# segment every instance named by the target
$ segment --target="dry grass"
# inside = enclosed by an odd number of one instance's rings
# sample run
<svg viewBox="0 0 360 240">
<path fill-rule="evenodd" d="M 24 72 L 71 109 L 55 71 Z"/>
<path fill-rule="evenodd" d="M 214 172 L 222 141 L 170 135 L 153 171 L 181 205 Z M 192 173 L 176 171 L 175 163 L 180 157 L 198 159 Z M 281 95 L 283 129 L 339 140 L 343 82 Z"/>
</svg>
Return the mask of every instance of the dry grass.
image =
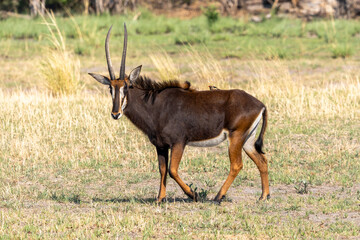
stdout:
<svg viewBox="0 0 360 240">
<path fill-rule="evenodd" d="M 209 202 L 197 203 L 188 202 L 175 182 L 168 178 L 168 202 L 161 205 L 154 203 L 158 191 L 159 177 L 155 150 L 146 137 L 125 118 L 115 121 L 110 118 L 111 98 L 105 89 L 106 95 L 85 91 L 81 94 L 54 96 L 38 90 L 28 90 L 0 91 L 0 185 L 0 235 L 6 238 L 170 238 L 204 238 L 208 239 L 225 238 L 346 238 L 359 236 L 359 220 L 356 216 L 359 196 L 359 162 L 354 160 L 360 151 L 359 134 L 359 85 L 357 69 L 339 73 L 344 78 L 327 78 L 300 80 L 291 73 L 292 64 L 280 61 L 253 61 L 248 64 L 252 78 L 248 81 L 234 81 L 233 84 L 250 92 L 265 102 L 269 109 L 269 124 L 265 145 L 270 167 L 270 176 L 272 199 L 264 204 L 255 202 L 261 191 L 258 171 L 248 158 L 243 159 L 245 166 L 229 190 L 228 196 L 232 201 L 225 201 L 220 207 Z M 198 191 L 207 190 L 209 199 L 214 197 L 228 174 L 227 142 L 210 149 L 187 148 L 180 167 L 180 174 L 186 183 L 193 183 Z M 305 179 L 309 184 L 310 193 L 301 195 L 296 193 L 295 185 Z M 214 80 L 211 84 L 220 86 L 220 81 Z M 194 82 L 196 87 L 200 80 L 195 77 Z"/>
<path fill-rule="evenodd" d="M 0 91 L 1 103 L 1 111 L 5 114 L 1 119 L 2 124 L 1 129 L 7 134 L 4 134 L 1 142 L 2 156 L 10 159 L 20 164 L 39 164 L 43 163 L 50 164 L 72 163 L 76 167 L 85 162 L 90 162 L 95 158 L 100 158 L 113 159 L 126 155 L 131 158 L 134 153 L 137 157 L 144 156 L 143 161 L 149 161 L 147 153 L 143 153 L 139 151 L 132 152 L 128 150 L 138 148 L 141 144 L 138 138 L 145 140 L 127 121 L 116 122 L 111 120 L 109 109 L 111 102 L 108 96 L 93 96 L 89 95 L 85 97 L 78 95 L 56 97 L 43 92 L 35 91 L 20 92 L 7 93 Z M 118 144 L 119 138 L 114 136 L 113 131 L 121 127 L 122 138 Z M 14 122 L 9 119 L 19 119 Z M 100 135 L 104 136 L 101 138 L 96 138 Z M 19 108 L 24 110 L 19 112 Z"/>
<path fill-rule="evenodd" d="M 47 87 L 54 95 L 71 94 L 75 93 L 79 89 L 80 73 L 80 62 L 74 54 L 70 51 L 66 49 L 66 40 L 59 28 L 54 15 L 52 12 L 47 12 L 47 16 L 42 16 L 44 23 L 47 27 L 49 32 L 49 39 L 52 44 L 52 48 L 47 48 L 46 50 L 48 53 L 45 58 L 41 63 L 40 70 L 40 74 L 46 84 Z"/>
<path fill-rule="evenodd" d="M 184 59 L 188 59 L 190 64 L 188 64 L 192 70 L 192 76 L 195 77 L 195 82 L 200 89 L 204 89 L 209 90 L 208 85 L 215 85 L 219 88 L 224 89 L 230 89 L 230 84 L 231 72 L 225 71 L 220 62 L 214 58 L 207 48 L 205 46 L 205 51 L 200 52 L 190 45 L 189 45 L 185 52 L 182 53 Z M 178 67 L 177 67 L 173 60 L 164 50 L 159 53 L 149 55 L 152 62 L 157 70 L 161 80 L 181 79 L 183 78 Z"/>
<path fill-rule="evenodd" d="M 144 167 L 150 167 L 157 162 L 150 163 L 155 156 L 146 138 L 125 119 L 118 121 L 111 120 L 110 115 L 111 101 L 109 96 L 97 95 L 86 93 L 80 95 L 55 97 L 40 91 L 25 91 L 18 90 L 11 93 L 0 91 L 2 117 L 1 122 L 2 139 L 1 146 L 3 158 L 18 162 L 27 161 L 52 163 L 57 162 L 70 162 L 76 166 L 83 161 L 90 162 L 96 159 L 120 159 L 124 157 L 138 159 L 140 165 Z M 307 124 L 310 120 L 314 126 L 321 124 L 325 120 L 340 120 L 345 122 L 354 121 L 354 128 L 360 117 L 360 84 L 355 72 L 344 74 L 337 81 L 322 79 L 312 81 L 303 81 L 293 78 L 289 71 L 290 66 L 286 62 L 278 61 L 255 61 L 250 63 L 250 68 L 254 78 L 247 82 L 238 82 L 238 87 L 244 89 L 264 101 L 269 109 L 270 118 L 284 124 L 290 129 L 298 125 Z M 210 150 L 194 148 L 189 153 L 192 158 L 206 158 Z M 357 142 L 348 142 L 355 153 L 359 147 Z M 219 86 L 223 80 L 215 80 L 211 84 Z M 195 87 L 201 84 L 201 80 L 195 79 Z M 184 159 L 185 169 L 191 161 Z M 114 136 L 114 129 L 118 132 L 119 136 Z"/>
<path fill-rule="evenodd" d="M 295 77 L 291 74 L 290 67 L 283 61 L 274 60 L 276 61 L 256 61 L 251 63 L 250 68 L 254 75 L 254 77 L 247 87 L 248 90 L 271 106 L 273 112 L 278 116 L 290 118 L 297 121 L 307 119 L 343 117 L 350 119 L 358 119 L 360 115 L 360 82 L 357 73 L 347 73 L 340 74 L 339 78 L 335 80 L 329 80 L 326 75 L 312 81 L 300 77 Z"/>
<path fill-rule="evenodd" d="M 221 64 L 218 60 L 214 58 L 207 48 L 202 52 L 197 51 L 195 48 L 190 45 L 187 50 L 186 57 L 191 62 L 190 66 L 193 72 L 196 77 L 196 81 L 202 89 L 208 89 L 208 85 L 214 85 L 222 89 L 229 89 L 230 86 L 229 81 L 231 77 L 231 72 L 225 71 Z"/>
<path fill-rule="evenodd" d="M 162 81 L 181 79 L 180 71 L 178 67 L 176 66 L 171 58 L 166 52 L 162 50 L 161 53 L 154 53 L 149 55 L 150 58 L 152 62 L 156 68 L 158 72 L 159 76 Z"/>
</svg>

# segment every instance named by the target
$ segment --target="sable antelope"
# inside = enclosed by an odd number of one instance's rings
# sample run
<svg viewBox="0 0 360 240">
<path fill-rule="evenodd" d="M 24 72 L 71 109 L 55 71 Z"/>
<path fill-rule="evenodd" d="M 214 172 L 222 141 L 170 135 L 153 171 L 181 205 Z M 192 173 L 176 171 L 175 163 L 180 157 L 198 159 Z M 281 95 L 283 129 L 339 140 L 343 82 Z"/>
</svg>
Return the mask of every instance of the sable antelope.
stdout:
<svg viewBox="0 0 360 240">
<path fill-rule="evenodd" d="M 209 89 L 210 90 L 221 90 L 215 86 L 211 86 L 210 84 Z"/>
<path fill-rule="evenodd" d="M 127 41 L 127 32 L 126 27 L 124 23 L 124 43 L 119 78 L 116 79 L 110 57 L 109 44 L 110 28 L 106 36 L 105 49 L 107 64 L 110 78 L 98 74 L 88 73 L 99 82 L 109 86 L 113 104 L 111 115 L 116 121 L 124 114 L 134 125 L 147 135 L 150 141 L 156 148 L 158 158 L 160 175 L 161 175 L 158 202 L 162 201 L 166 195 L 166 179 L 168 171 L 171 178 L 175 180 L 185 193 L 189 197 L 196 201 L 198 197 L 197 193 L 192 191 L 190 187 L 183 182 L 178 173 L 179 165 L 186 145 L 204 147 L 217 145 L 229 138 L 230 173 L 214 200 L 221 202 L 233 181 L 243 166 L 241 153 L 243 149 L 254 162 L 260 171 L 262 190 L 261 200 L 270 197 L 269 188 L 267 160 L 262 150 L 264 135 L 267 123 L 267 110 L 263 103 L 244 91 L 240 90 L 194 91 L 188 82 L 182 84 L 177 81 L 163 82 L 156 82 L 146 77 L 140 76 L 141 65 L 132 70 L 129 76 L 125 74 L 125 65 Z M 255 140 L 255 133 L 262 118 L 262 125 L 259 137 Z M 168 156 L 171 149 L 170 162 Z"/>
</svg>

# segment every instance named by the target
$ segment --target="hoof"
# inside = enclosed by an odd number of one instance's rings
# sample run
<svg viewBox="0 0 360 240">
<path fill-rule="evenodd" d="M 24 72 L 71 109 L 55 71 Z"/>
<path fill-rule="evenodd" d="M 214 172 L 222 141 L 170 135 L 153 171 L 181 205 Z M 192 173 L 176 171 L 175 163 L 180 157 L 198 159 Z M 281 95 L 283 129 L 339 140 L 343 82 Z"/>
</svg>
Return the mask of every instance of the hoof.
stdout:
<svg viewBox="0 0 360 240">
<path fill-rule="evenodd" d="M 220 206 L 221 204 L 221 200 L 215 200 L 215 199 L 211 201 L 213 204 L 218 205 Z"/>
<path fill-rule="evenodd" d="M 192 195 L 185 193 L 189 198 L 195 202 L 197 202 L 199 198 L 197 192 L 192 191 Z"/>
<path fill-rule="evenodd" d="M 269 200 L 271 198 L 269 193 L 266 197 L 261 196 L 259 199 L 259 201 Z"/>
<path fill-rule="evenodd" d="M 199 197 L 198 196 L 197 192 L 192 193 L 194 194 L 193 200 L 195 201 L 193 202 L 198 202 Z"/>
<path fill-rule="evenodd" d="M 218 205 L 220 205 L 223 199 L 224 200 L 225 199 L 225 195 L 223 195 L 220 199 L 217 195 L 213 201 L 216 202 L 217 202 Z"/>
<path fill-rule="evenodd" d="M 162 203 L 166 202 L 166 198 L 165 197 L 163 198 L 159 199 L 161 198 L 157 198 L 157 203 Z"/>
</svg>

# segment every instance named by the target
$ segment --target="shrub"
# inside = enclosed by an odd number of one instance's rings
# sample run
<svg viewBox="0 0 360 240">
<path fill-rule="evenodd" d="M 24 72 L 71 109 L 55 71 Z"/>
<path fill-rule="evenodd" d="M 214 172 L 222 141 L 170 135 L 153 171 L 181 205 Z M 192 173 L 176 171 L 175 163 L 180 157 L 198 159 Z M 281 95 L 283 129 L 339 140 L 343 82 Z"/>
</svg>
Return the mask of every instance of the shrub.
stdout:
<svg viewBox="0 0 360 240">
<path fill-rule="evenodd" d="M 217 12 L 217 8 L 214 6 L 210 6 L 205 9 L 204 14 L 206 16 L 208 24 L 210 27 L 216 22 L 218 21 L 219 17 L 219 13 Z"/>
<path fill-rule="evenodd" d="M 294 186 L 295 190 L 296 188 L 297 193 L 301 194 L 305 194 L 309 193 L 309 183 L 305 180 L 300 181 L 297 185 Z"/>
<path fill-rule="evenodd" d="M 44 16 L 42 16 L 44 23 L 47 27 L 49 32 L 49 38 L 53 47 L 46 49 L 47 53 L 44 60 L 41 62 L 40 69 L 40 74 L 45 82 L 46 86 L 51 92 L 54 95 L 71 94 L 76 92 L 79 87 L 80 73 L 80 62 L 72 52 L 66 49 L 65 38 L 58 27 L 55 17 L 51 11 L 51 13 L 47 12 L 48 21 Z"/>
<path fill-rule="evenodd" d="M 352 49 L 346 44 L 342 44 L 340 45 L 336 44 L 331 47 L 332 58 L 339 58 L 339 57 L 343 58 L 350 57 L 352 54 Z"/>
</svg>

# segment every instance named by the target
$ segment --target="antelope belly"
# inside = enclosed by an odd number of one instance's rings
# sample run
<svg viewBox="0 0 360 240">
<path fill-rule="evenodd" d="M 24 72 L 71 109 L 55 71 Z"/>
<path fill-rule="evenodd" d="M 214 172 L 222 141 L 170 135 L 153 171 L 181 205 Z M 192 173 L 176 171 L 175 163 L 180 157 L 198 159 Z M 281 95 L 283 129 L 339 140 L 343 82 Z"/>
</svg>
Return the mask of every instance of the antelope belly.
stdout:
<svg viewBox="0 0 360 240">
<path fill-rule="evenodd" d="M 210 147 L 215 146 L 219 144 L 227 139 L 227 131 L 223 130 L 219 135 L 213 138 L 199 141 L 193 141 L 188 143 L 187 145 L 197 147 Z"/>
</svg>

